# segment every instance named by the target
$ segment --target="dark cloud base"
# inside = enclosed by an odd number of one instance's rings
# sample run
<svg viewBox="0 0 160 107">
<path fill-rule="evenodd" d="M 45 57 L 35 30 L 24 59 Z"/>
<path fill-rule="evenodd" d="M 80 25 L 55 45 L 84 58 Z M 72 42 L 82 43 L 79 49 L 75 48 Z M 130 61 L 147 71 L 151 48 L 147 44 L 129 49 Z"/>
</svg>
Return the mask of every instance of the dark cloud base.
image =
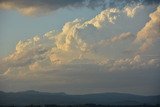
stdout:
<svg viewBox="0 0 160 107">
<path fill-rule="evenodd" d="M 5 8 L 1 6 L 2 5 L 6 4 L 11 6 L 11 9 L 24 9 L 33 7 L 35 8 L 42 9 L 39 11 L 45 10 L 50 11 L 54 11 L 61 8 L 72 7 L 76 8 L 81 7 L 86 7 L 94 9 L 94 8 L 99 7 L 105 8 L 110 7 L 117 7 L 121 8 L 127 5 L 131 5 L 137 3 L 141 3 L 146 5 L 159 4 L 160 4 L 160 0 L 13 0 L 15 1 L 11 0 L 0 0 L 0 8 L 1 9 Z"/>
</svg>

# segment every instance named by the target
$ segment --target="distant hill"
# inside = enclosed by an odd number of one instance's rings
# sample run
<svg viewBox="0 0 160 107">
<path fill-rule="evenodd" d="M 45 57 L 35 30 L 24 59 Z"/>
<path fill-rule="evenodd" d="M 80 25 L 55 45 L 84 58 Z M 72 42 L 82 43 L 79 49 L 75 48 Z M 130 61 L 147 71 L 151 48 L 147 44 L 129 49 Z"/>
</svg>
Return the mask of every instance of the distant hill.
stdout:
<svg viewBox="0 0 160 107">
<path fill-rule="evenodd" d="M 2 92 L 1 90 L 0 95 L 0 105 L 23 105 L 36 104 L 40 105 L 49 104 L 86 104 L 92 104 L 115 105 L 134 105 L 147 104 L 151 104 L 155 105 L 156 104 L 160 104 L 160 95 L 154 96 L 143 96 L 130 94 L 122 93 L 100 93 L 94 94 L 76 95 L 70 95 L 63 93 L 52 93 L 33 91 L 28 91 L 12 93 L 10 92 L 11 93 Z"/>
</svg>

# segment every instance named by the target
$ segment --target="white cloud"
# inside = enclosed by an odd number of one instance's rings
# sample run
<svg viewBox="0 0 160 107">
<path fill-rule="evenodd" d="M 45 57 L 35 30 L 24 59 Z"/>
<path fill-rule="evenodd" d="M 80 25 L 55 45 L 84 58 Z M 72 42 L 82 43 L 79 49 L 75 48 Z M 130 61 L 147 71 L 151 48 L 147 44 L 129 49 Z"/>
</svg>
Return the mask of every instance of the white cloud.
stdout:
<svg viewBox="0 0 160 107">
<path fill-rule="evenodd" d="M 145 51 L 157 40 L 160 36 L 160 29 L 159 31 L 160 27 L 160 6 L 156 8 L 158 9 L 157 10 L 149 15 L 151 19 L 150 20 L 150 21 L 146 23 L 146 24 L 137 34 L 136 42 L 142 42 L 142 46 L 140 47 L 140 51 Z"/>
<path fill-rule="evenodd" d="M 115 8 L 110 8 L 112 9 L 107 9 L 103 11 L 94 18 L 90 20 L 86 21 L 83 21 L 79 19 L 74 20 L 73 22 L 69 22 L 64 25 L 62 30 L 55 38 L 57 48 L 62 50 L 67 51 L 74 49 L 79 49 L 84 52 L 89 51 L 90 45 L 96 42 L 100 39 L 97 32 L 99 30 L 96 28 L 100 28 L 103 24 L 103 23 L 108 22 L 113 24 L 117 17 L 119 12 L 119 10 Z"/>
<path fill-rule="evenodd" d="M 129 32 L 125 33 L 123 33 L 119 35 L 112 37 L 112 38 L 100 41 L 100 43 L 98 44 L 103 45 L 109 45 L 113 43 L 122 41 L 130 38 L 134 36 Z"/>
<path fill-rule="evenodd" d="M 127 16 L 133 18 L 136 13 L 139 9 L 143 9 L 145 7 L 143 5 L 139 4 L 135 5 L 137 6 L 131 5 L 133 6 L 128 6 L 124 7 L 124 12 L 126 12 Z"/>
<path fill-rule="evenodd" d="M 97 28 L 100 28 L 102 25 L 106 20 L 110 23 L 114 24 L 114 22 L 117 18 L 119 11 L 119 9 L 115 8 L 110 8 L 112 9 L 107 9 L 103 11 L 94 18 L 87 22 L 87 23 L 92 24 Z"/>
<path fill-rule="evenodd" d="M 82 85 L 87 84 L 99 84 L 107 82 L 113 80 L 109 76 L 106 79 L 107 74 L 112 76 L 116 81 L 116 74 L 127 74 L 131 75 L 133 71 L 134 72 L 144 71 L 149 72 L 148 75 L 152 72 L 157 72 L 160 66 L 159 61 L 159 57 L 153 57 L 151 56 L 146 58 L 144 54 L 137 54 L 136 51 L 139 47 L 134 47 L 133 42 L 134 40 L 142 42 L 145 44 L 149 45 L 153 44 L 156 39 L 159 38 L 158 25 L 159 21 L 159 13 L 160 9 L 158 6 L 157 10 L 150 15 L 151 19 L 137 34 L 136 38 L 127 28 L 131 25 L 127 23 L 130 21 L 131 22 L 136 19 L 126 16 L 128 15 L 132 17 L 133 16 L 139 15 L 134 13 L 141 7 L 131 7 L 134 9 L 128 10 L 127 9 L 128 13 L 124 12 L 124 9 L 120 10 L 115 8 L 109 8 L 103 11 L 92 19 L 85 21 L 86 20 L 77 19 L 71 22 L 67 22 L 63 27 L 61 31 L 58 32 L 54 30 L 46 33 L 42 36 L 34 36 L 33 38 L 18 42 L 16 46 L 15 51 L 10 55 L 0 60 L 0 66 L 1 70 L 0 77 L 4 81 L 9 81 L 5 78 L 8 78 L 15 81 L 20 80 L 24 83 L 31 80 L 35 82 L 30 84 L 32 86 L 40 82 L 42 84 L 38 84 L 42 89 L 43 85 L 49 86 L 53 85 L 54 86 L 68 85 L 69 89 L 70 91 L 71 87 L 69 85 L 74 86 L 78 83 Z M 132 50 L 130 55 L 128 55 L 123 52 L 130 49 Z M 106 84 L 112 89 L 114 88 L 110 86 L 113 82 Z M 118 83 L 123 83 L 125 80 L 117 76 L 122 81 Z M 126 26 L 121 26 L 125 22 Z M 137 26 L 133 24 L 134 28 Z M 146 77 L 141 77 L 143 78 L 138 80 L 142 80 L 142 79 Z M 57 90 L 61 88 L 55 88 Z M 132 78 L 133 82 L 135 79 Z M 125 88 L 127 86 L 124 84 Z M 137 76 L 137 74 L 133 74 Z M 15 77 L 19 77 L 18 79 Z"/>
<path fill-rule="evenodd" d="M 105 35 L 109 32 L 104 30 L 106 25 L 109 25 L 116 26 L 117 22 L 113 24 L 116 19 L 122 15 L 126 14 L 123 9 L 121 10 L 114 8 L 108 8 L 90 20 L 85 21 L 83 20 L 77 19 L 72 22 L 69 22 L 65 24 L 60 32 L 56 32 L 55 30 L 48 32 L 42 37 L 38 36 L 34 36 L 33 38 L 23 41 L 19 41 L 16 46 L 15 52 L 8 56 L 9 57 L 4 58 L 4 60 L 1 65 L 2 65 L 3 67 L 6 62 L 8 64 L 4 67 L 5 72 L 7 67 L 11 69 L 13 67 L 26 67 L 30 69 L 28 70 L 34 71 L 34 70 L 38 71 L 44 70 L 44 69 L 47 64 L 52 68 L 52 66 L 56 65 L 60 65 L 73 63 L 77 63 L 81 64 L 85 62 L 85 61 L 89 63 L 93 61 L 96 65 L 100 63 L 102 64 L 107 61 L 102 60 L 108 58 L 106 59 L 110 60 L 113 58 L 115 62 L 114 64 L 107 62 L 111 67 L 116 67 L 112 65 L 114 65 L 119 64 L 124 62 L 130 64 L 138 63 L 141 58 L 137 55 L 131 62 L 129 58 L 134 56 L 126 56 L 122 58 L 121 56 L 123 51 L 127 50 L 127 48 L 133 44 L 129 43 L 132 42 L 134 38 L 134 36 L 129 32 L 124 33 L 124 32 L 111 37 L 107 37 L 109 35 Z M 154 23 L 160 20 L 156 19 L 158 14 L 159 13 L 155 12 L 151 14 L 151 22 L 148 23 Z M 140 5 L 136 6 L 132 8 L 135 9 L 134 12 L 142 6 Z M 114 53 L 115 57 L 110 57 L 109 54 L 113 55 Z M 101 35 L 101 34 L 106 36 L 105 39 Z M 140 31 L 141 33 L 144 29 L 144 28 Z M 123 58 L 127 59 L 129 60 L 123 60 Z M 143 37 L 141 37 L 137 36 L 137 38 Z M 157 35 L 152 34 L 155 36 Z M 100 32 L 103 31 L 103 33 Z M 118 59 L 121 58 L 120 60 Z"/>
</svg>

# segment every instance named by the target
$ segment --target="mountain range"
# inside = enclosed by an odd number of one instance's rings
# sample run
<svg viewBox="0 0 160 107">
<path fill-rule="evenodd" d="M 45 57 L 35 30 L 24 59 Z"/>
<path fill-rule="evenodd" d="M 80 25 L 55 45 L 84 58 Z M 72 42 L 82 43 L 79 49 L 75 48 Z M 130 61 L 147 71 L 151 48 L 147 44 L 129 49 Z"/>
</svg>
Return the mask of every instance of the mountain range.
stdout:
<svg viewBox="0 0 160 107">
<path fill-rule="evenodd" d="M 0 105 L 23 105 L 36 104 L 40 105 L 49 104 L 62 104 L 66 105 L 75 104 L 94 104 L 113 105 L 137 105 L 146 104 L 153 105 L 160 104 L 160 95 L 150 96 L 146 96 L 138 95 L 123 93 L 97 93 L 93 94 L 75 95 L 71 95 L 63 93 L 54 93 L 42 92 L 30 90 L 31 91 L 17 92 L 4 92 L 0 91 Z"/>
</svg>

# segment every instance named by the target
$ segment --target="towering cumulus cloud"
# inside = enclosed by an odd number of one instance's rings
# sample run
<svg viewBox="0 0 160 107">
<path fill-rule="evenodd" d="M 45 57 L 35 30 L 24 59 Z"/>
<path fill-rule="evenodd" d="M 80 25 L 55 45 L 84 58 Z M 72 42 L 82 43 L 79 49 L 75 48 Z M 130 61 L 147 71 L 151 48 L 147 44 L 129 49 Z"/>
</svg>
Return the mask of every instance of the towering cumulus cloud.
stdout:
<svg viewBox="0 0 160 107">
<path fill-rule="evenodd" d="M 151 18 L 149 22 L 146 23 L 145 27 L 138 32 L 136 40 L 138 41 L 142 41 L 143 43 L 141 47 L 140 46 L 140 50 L 144 51 L 150 47 L 150 45 L 154 45 L 152 44 L 157 41 L 159 38 L 160 40 L 160 6 L 158 6 L 156 11 L 150 14 L 150 18 Z"/>
<path fill-rule="evenodd" d="M 42 35 L 38 35 L 26 40 L 20 40 L 15 47 L 15 51 L 9 55 L 0 59 L 0 78 L 2 86 L 0 89 L 8 91 L 13 90 L 15 91 L 31 89 L 47 91 L 64 91 L 70 93 L 81 93 L 96 92 L 116 91 L 119 92 L 129 92 L 147 94 L 156 94 L 160 93 L 159 90 L 160 84 L 158 84 L 160 72 L 159 73 L 160 65 L 160 54 L 159 56 L 160 49 L 158 48 L 160 39 L 160 6 L 154 3 L 159 3 L 159 0 L 151 0 L 153 1 L 146 0 L 139 2 L 139 0 L 114 0 L 118 2 L 99 0 L 34 0 L 15 0 L 14 2 L 11 0 L 0 0 L 0 8 L 7 9 L 15 9 L 26 15 L 31 15 L 39 13 L 39 11 L 54 11 L 60 8 L 71 7 L 79 7 L 86 6 L 91 7 L 102 6 L 103 2 L 107 7 L 94 17 L 88 20 L 78 18 L 72 21 L 65 23 L 61 30 L 57 31 L 53 30 Z"/>
</svg>

